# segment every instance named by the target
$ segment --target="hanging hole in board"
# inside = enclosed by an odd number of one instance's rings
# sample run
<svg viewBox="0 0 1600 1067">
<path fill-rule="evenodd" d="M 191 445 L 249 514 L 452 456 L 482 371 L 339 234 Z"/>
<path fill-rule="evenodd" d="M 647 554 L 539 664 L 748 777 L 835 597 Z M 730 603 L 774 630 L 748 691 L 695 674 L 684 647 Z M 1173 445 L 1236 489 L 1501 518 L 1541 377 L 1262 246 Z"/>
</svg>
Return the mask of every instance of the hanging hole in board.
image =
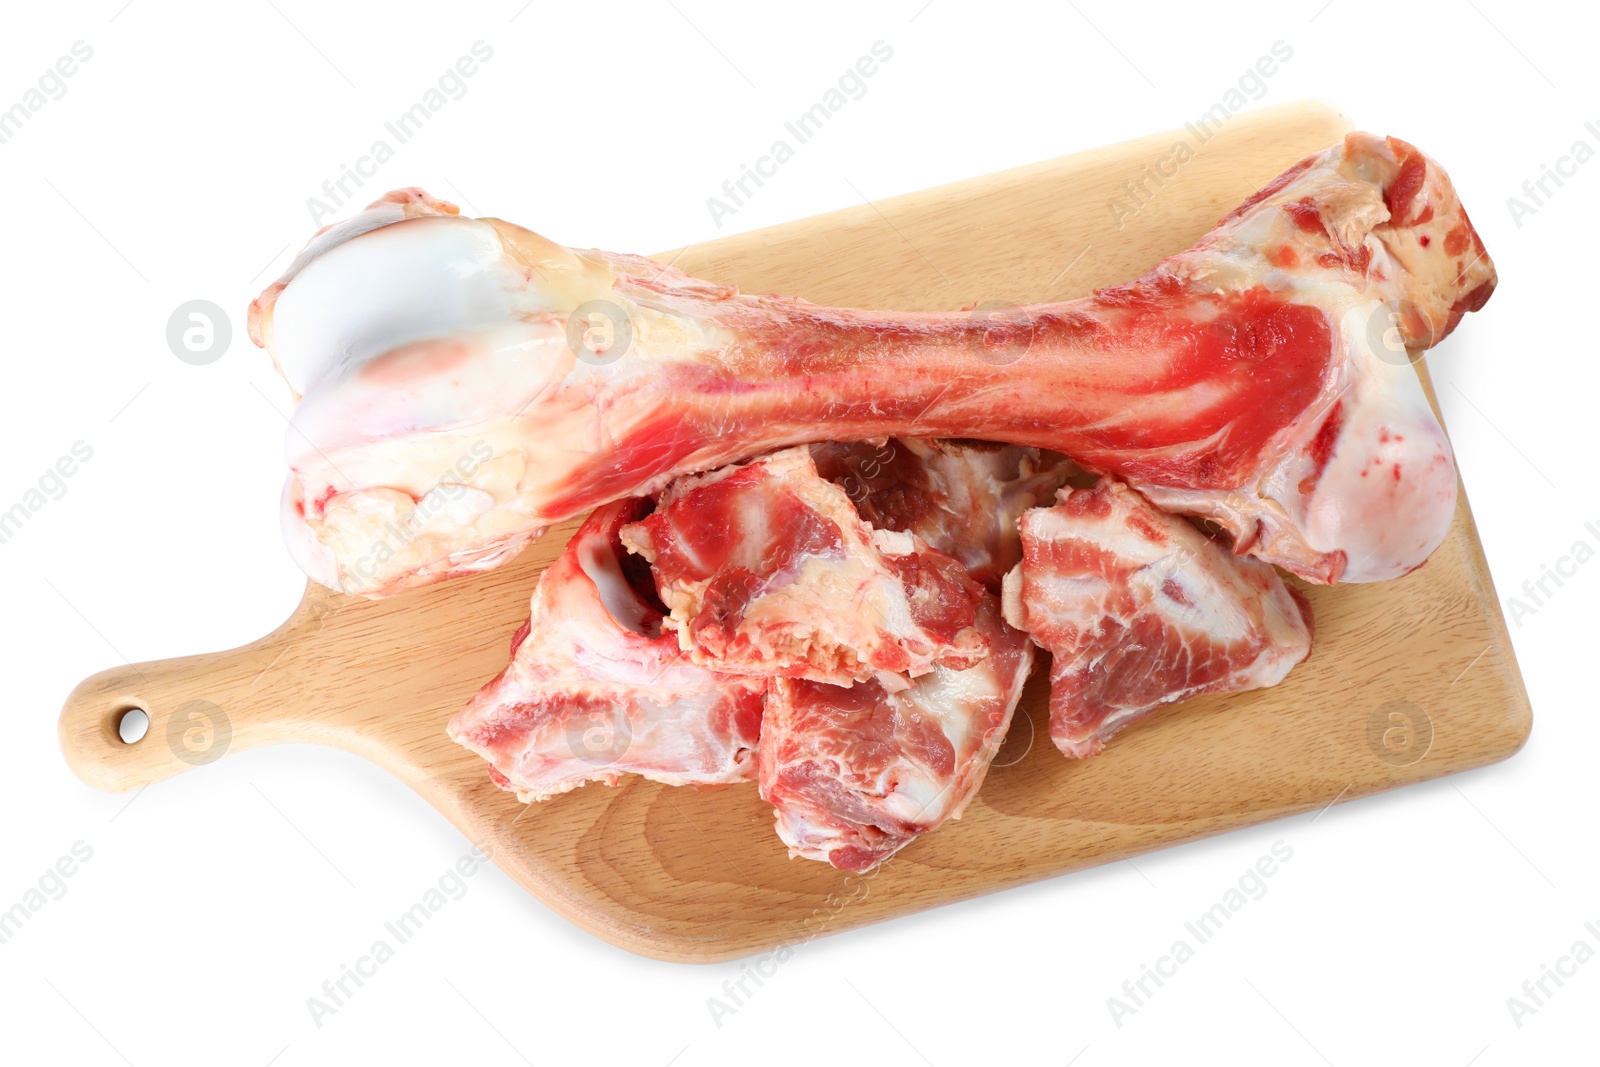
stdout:
<svg viewBox="0 0 1600 1067">
<path fill-rule="evenodd" d="M 131 707 L 122 711 L 117 720 L 117 733 L 122 742 L 129 745 L 136 744 L 144 738 L 149 728 L 149 716 L 143 708 Z"/>
</svg>

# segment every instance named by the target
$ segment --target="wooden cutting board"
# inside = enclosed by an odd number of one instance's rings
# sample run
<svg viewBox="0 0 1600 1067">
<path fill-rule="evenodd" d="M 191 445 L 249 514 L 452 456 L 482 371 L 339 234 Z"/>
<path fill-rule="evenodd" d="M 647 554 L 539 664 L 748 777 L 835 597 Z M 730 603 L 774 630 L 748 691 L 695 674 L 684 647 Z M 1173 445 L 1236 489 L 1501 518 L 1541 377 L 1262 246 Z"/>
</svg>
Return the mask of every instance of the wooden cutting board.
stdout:
<svg viewBox="0 0 1600 1067">
<path fill-rule="evenodd" d="M 1464 493 L 1449 538 L 1420 572 L 1385 584 L 1306 589 L 1317 613 L 1314 655 L 1273 690 L 1189 701 L 1125 730 L 1098 758 L 1069 762 L 1047 740 L 1045 672 L 1037 672 L 994 769 L 964 817 L 913 844 L 872 877 L 850 876 L 813 862 L 788 859 L 753 783 L 700 791 L 629 780 L 615 789 L 595 785 L 527 809 L 491 783 L 481 761 L 445 738 L 444 724 L 477 688 L 501 670 L 539 572 L 557 555 L 577 523 L 562 525 L 499 571 L 374 603 L 308 586 L 301 606 L 274 634 L 236 650 L 112 669 L 83 681 L 66 701 L 59 732 L 68 762 L 85 781 L 108 790 L 132 790 L 228 753 L 272 742 L 315 742 L 345 748 L 390 769 L 441 811 L 528 891 L 593 934 L 645 955 L 680 961 L 721 961 L 1496 761 L 1516 752 L 1530 732 L 1531 712 Z M 1351 124 L 1328 104 L 1296 103 L 1234 117 L 1204 142 L 1187 128 L 663 254 L 693 276 L 832 304 L 919 310 L 1065 299 L 1129 278 L 1194 241 L 1247 196 L 1301 157 L 1339 141 Z M 1179 141 L 1193 153 L 1159 188 L 1150 180 L 1138 203 L 1123 188 L 1159 162 L 1170 173 Z M 121 714 L 135 706 L 149 713 L 149 734 L 133 745 L 118 739 Z M 1475 334 L 1470 316 L 1439 357 Z M 1425 130 L 1396 131 L 1428 148 Z"/>
</svg>

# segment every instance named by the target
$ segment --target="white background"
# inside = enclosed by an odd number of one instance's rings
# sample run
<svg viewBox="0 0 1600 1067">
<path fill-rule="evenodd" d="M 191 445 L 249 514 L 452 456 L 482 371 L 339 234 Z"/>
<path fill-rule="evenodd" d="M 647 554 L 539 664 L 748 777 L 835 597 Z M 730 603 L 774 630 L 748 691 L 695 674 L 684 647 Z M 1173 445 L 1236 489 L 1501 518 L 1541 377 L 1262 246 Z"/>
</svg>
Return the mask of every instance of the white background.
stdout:
<svg viewBox="0 0 1600 1067">
<path fill-rule="evenodd" d="M 6 230 L 0 272 L 8 404 L 0 432 L 0 511 L 81 439 L 94 455 L 1 551 L 12 739 L 0 749 L 0 910 L 12 905 L 80 840 L 93 855 L 0 951 L 0 1060 L 94 1064 L 527 1063 L 971 1062 L 1393 1064 L 1593 1062 L 1600 961 L 1586 964 L 1518 1027 L 1506 1002 L 1581 939 L 1600 950 L 1600 868 L 1593 846 L 1597 720 L 1593 681 L 1600 561 L 1589 562 L 1512 631 L 1537 718 L 1531 743 L 1507 764 L 1300 817 L 809 944 L 719 1027 L 706 1006 L 742 965 L 677 966 L 636 958 L 575 930 L 490 868 L 320 1028 L 305 1004 L 469 847 L 441 816 L 383 772 L 341 752 L 302 747 L 255 750 L 129 796 L 96 793 L 67 771 L 55 740 L 59 704 L 80 677 L 112 665 L 235 646 L 273 629 L 301 595 L 276 522 L 287 393 L 243 334 L 243 308 L 313 230 L 306 203 L 480 38 L 494 58 L 358 195 L 411 184 L 573 244 L 648 252 L 822 211 L 873 199 L 1177 126 L 1207 109 L 1278 39 L 1294 49 L 1259 103 L 1325 96 L 1368 129 L 1406 137 L 1446 165 L 1499 267 L 1499 292 L 1428 359 L 1502 599 L 1600 531 L 1591 437 L 1597 430 L 1593 258 L 1600 161 L 1588 163 L 1519 227 L 1506 201 L 1581 138 L 1600 148 L 1593 11 L 1490 0 L 1424 6 L 1345 0 L 1247 4 L 819 3 L 793 15 L 722 0 L 344 5 L 103 0 L 11 8 L 0 44 L 0 109 L 11 104 L 80 39 L 94 55 L 0 152 Z M 854 100 L 719 232 L 705 202 L 879 39 L 894 53 Z M 1120 1027 L 1106 1004 L 1280 838 L 1294 850 L 1268 888 Z M 209 367 L 180 363 L 164 343 L 168 314 L 201 297 L 233 314 L 233 348 Z"/>
</svg>

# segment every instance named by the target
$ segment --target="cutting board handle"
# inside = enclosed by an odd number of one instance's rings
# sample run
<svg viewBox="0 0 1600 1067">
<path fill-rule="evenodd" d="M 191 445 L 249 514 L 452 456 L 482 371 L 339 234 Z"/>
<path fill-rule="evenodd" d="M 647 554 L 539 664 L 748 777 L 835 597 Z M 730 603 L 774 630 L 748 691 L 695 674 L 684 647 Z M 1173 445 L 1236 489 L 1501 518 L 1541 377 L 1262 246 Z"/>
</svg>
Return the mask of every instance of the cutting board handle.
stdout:
<svg viewBox="0 0 1600 1067">
<path fill-rule="evenodd" d="M 66 699 L 59 722 L 59 739 L 68 765 L 84 782 L 109 791 L 129 791 L 219 759 L 228 752 L 293 738 L 294 701 L 287 699 L 283 671 L 274 669 L 299 637 L 315 626 L 337 596 L 311 584 L 299 608 L 277 631 L 255 642 L 229 651 L 121 666 L 95 674 L 81 682 Z M 120 732 L 124 716 L 142 711 L 149 723 L 141 738 L 125 743 Z"/>
</svg>

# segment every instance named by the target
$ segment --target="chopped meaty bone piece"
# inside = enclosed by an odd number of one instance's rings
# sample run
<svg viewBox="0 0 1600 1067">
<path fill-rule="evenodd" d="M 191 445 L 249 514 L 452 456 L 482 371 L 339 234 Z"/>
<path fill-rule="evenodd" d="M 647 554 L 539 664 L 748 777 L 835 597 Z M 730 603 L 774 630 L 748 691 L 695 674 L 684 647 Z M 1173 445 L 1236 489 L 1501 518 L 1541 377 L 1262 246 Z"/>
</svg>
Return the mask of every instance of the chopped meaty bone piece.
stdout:
<svg viewBox="0 0 1600 1067">
<path fill-rule="evenodd" d="M 993 596 L 985 597 L 978 620 L 992 651 L 981 663 L 961 671 L 939 666 L 899 692 L 887 692 L 876 680 L 847 688 L 794 679 L 777 679 L 768 698 L 759 763 L 761 796 L 775 806 L 777 831 L 794 856 L 823 861 L 843 870 L 860 871 L 873 867 L 919 836 L 958 816 L 979 789 L 1007 729 L 1032 665 L 1033 649 L 1026 636 L 1003 624 Z"/>
<path fill-rule="evenodd" d="M 546 527 L 613 499 L 655 493 L 674 478 L 805 442 L 913 436 L 972 438 L 1052 449 L 1140 488 L 1164 509 L 1210 518 L 1228 530 L 1237 549 L 1319 582 L 1381 580 L 1414 570 L 1446 536 L 1454 510 L 1456 479 L 1450 448 L 1415 374 L 1388 340 L 1427 349 L 1490 297 L 1496 273 L 1443 170 L 1404 141 L 1355 133 L 1291 167 L 1198 242 L 1129 283 L 1081 299 L 1012 309 L 1002 316 L 833 309 L 708 283 L 636 256 L 568 249 L 502 220 L 465 218 L 414 190 L 390 195 L 358 217 L 323 231 L 251 308 L 251 337 L 271 351 L 300 402 L 285 442 L 291 472 L 282 503 L 291 550 L 313 579 L 348 592 L 379 596 L 499 565 Z M 374 563 L 373 543 L 395 546 Z"/>
<path fill-rule="evenodd" d="M 622 543 L 650 561 L 660 595 L 670 612 L 665 623 L 695 660 L 722 672 L 768 677 L 801 677 L 842 686 L 878 676 L 886 688 L 905 687 L 905 675 L 918 676 L 940 663 L 964 668 L 986 655 L 986 644 L 973 624 L 984 592 L 953 560 L 924 546 L 912 535 L 874 529 L 861 521 L 844 489 L 820 477 L 807 449 L 794 447 L 744 465 L 679 480 L 667 488 L 652 516 L 622 529 Z"/>
<path fill-rule="evenodd" d="M 1023 562 L 1004 579 L 1005 618 L 1051 652 L 1051 737 L 1066 755 L 1082 758 L 1098 753 L 1116 730 L 1161 706 L 1199 694 L 1243 691 L 1275 685 L 1311 653 L 1312 619 L 1309 604 L 1268 565 L 1235 556 L 1181 518 L 1159 511 L 1132 488 L 1104 479 L 1094 489 L 1062 489 L 1056 506 L 1027 512 L 1021 520 Z"/>
<path fill-rule="evenodd" d="M 1078 467 L 1062 456 L 1032 448 L 977 441 L 908 438 L 874 442 L 812 444 L 811 453 L 821 475 L 843 486 L 863 519 L 877 528 L 915 533 L 931 547 L 958 560 L 973 578 L 997 594 L 1003 575 L 1022 558 L 1016 520 L 1027 509 L 1047 503 Z"/>
<path fill-rule="evenodd" d="M 574 536 L 561 557 L 544 572 L 532 598 L 530 618 L 514 640 L 511 664 L 450 721 L 448 735 L 489 762 L 493 779 L 525 802 L 541 800 L 596 780 L 612 785 L 630 772 L 669 785 L 710 785 L 753 778 L 764 691 L 760 681 L 718 675 L 689 661 L 670 634 L 660 634 L 661 614 L 646 586 L 642 595 L 633 563 L 620 546 L 618 530 L 647 511 L 648 502 L 631 498 L 600 507 Z"/>
</svg>

